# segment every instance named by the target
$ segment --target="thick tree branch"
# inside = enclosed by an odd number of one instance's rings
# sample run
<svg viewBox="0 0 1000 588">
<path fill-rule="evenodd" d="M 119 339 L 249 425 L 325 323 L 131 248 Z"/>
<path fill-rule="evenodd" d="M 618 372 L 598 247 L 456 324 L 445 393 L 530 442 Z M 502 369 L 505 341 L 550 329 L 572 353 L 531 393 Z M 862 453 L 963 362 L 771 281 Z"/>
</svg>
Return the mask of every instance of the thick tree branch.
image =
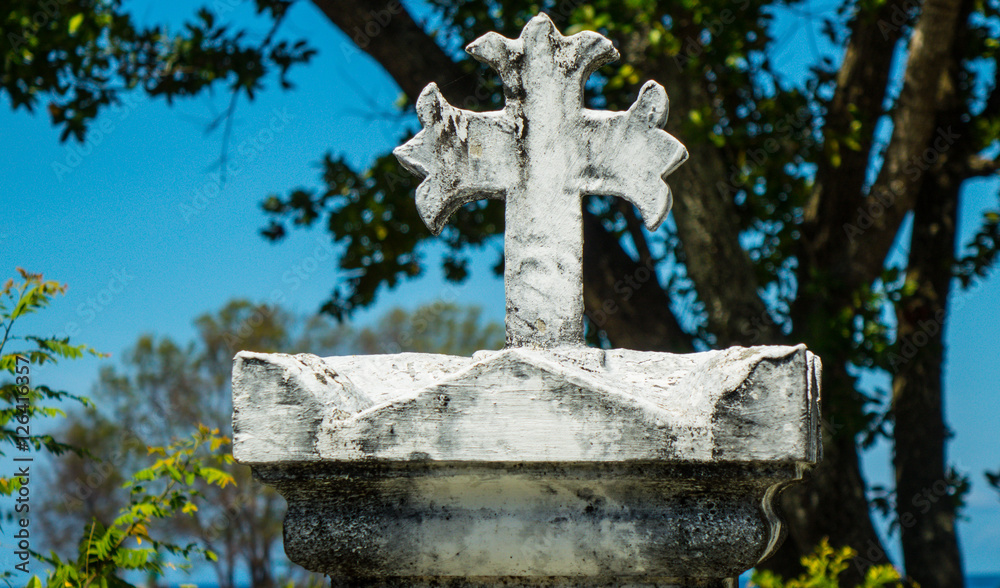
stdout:
<svg viewBox="0 0 1000 588">
<path fill-rule="evenodd" d="M 621 49 L 625 60 L 663 84 L 669 95 L 672 115 L 668 117 L 667 130 L 688 144 L 689 160 L 668 178 L 674 198 L 674 218 L 684 250 L 686 269 L 707 312 L 708 331 L 716 337 L 716 347 L 782 342 L 783 336 L 770 318 L 766 305 L 759 295 L 759 286 L 752 262 L 738 240 L 741 230 L 735 203 L 730 192 L 717 189 L 715 180 L 728 177 L 728 163 L 719 149 L 713 148 L 701 137 L 684 137 L 681 127 L 685 114 L 711 102 L 711 97 L 703 86 L 676 74 L 676 66 L 668 56 L 650 63 L 646 56 L 645 46 L 650 36 L 640 28 L 633 39 L 624 42 Z"/>
<path fill-rule="evenodd" d="M 874 145 L 874 129 L 882 113 L 894 50 L 902 35 L 899 19 L 909 4 L 909 0 L 890 0 L 875 14 L 858 12 L 851 23 L 851 32 L 842 62 L 836 76 L 836 90 L 828 105 L 824 130 L 824 151 L 818 165 L 813 191 L 805 207 L 799 266 L 832 267 L 842 258 L 844 236 L 842 227 L 855 215 L 855 203 L 861 196 Z M 854 142 L 855 149 L 847 145 Z"/>
<path fill-rule="evenodd" d="M 934 149 L 939 156 L 944 156 L 951 145 L 960 139 L 951 128 L 935 128 L 938 113 L 949 108 L 956 95 L 951 51 L 963 14 L 967 19 L 967 12 L 962 10 L 963 0 L 925 0 L 921 14 L 912 33 L 902 89 L 893 113 L 893 134 L 885 152 L 883 165 L 871 192 L 873 198 L 883 200 L 884 213 L 873 216 L 873 226 L 849 242 L 848 253 L 854 267 L 853 275 L 867 283 L 879 274 L 904 217 L 912 209 L 927 167 L 916 164 L 927 149 Z"/>
<path fill-rule="evenodd" d="M 593 324 L 604 331 L 615 347 L 651 351 L 693 352 L 691 338 L 681 328 L 671 310 L 669 297 L 658 281 L 654 265 L 650 266 L 634 260 L 622 250 L 618 238 L 603 228 L 599 219 L 591 214 L 584 214 L 584 300 L 587 314 Z"/>
<path fill-rule="evenodd" d="M 907 280 L 917 285 L 917 291 L 897 304 L 897 340 L 900 352 L 889 355 L 890 370 L 893 374 L 894 452 L 897 498 L 896 507 L 901 526 L 901 541 L 907 574 L 925 588 L 963 588 L 962 560 L 957 539 L 955 503 L 947 496 L 928 505 L 927 513 L 913 514 L 914 501 L 926 487 L 949 480 L 945 446 L 949 433 L 943 412 L 943 372 L 945 316 L 951 284 L 957 233 L 956 229 L 959 194 L 964 177 L 952 175 L 945 167 L 922 184 L 915 206 Z"/>
<path fill-rule="evenodd" d="M 637 215 L 637 210 L 625 201 L 621 199 L 616 199 L 618 207 L 622 214 L 626 222 L 628 232 L 637 250 L 639 263 L 652 266 L 655 262 L 650 250 L 643 228 L 642 222 Z"/>
<path fill-rule="evenodd" d="M 414 20 L 398 0 L 313 0 L 314 4 L 359 47 L 375 59 L 397 83 L 413 103 L 427 84 L 434 80 L 451 103 L 458 105 L 468 105 L 468 98 L 476 99 L 476 84 L 474 75 L 450 58 L 445 52 Z"/>
<path fill-rule="evenodd" d="M 978 155 L 974 155 L 965 159 L 964 168 L 968 176 L 985 176 L 994 175 L 1000 172 L 1000 158 L 991 159 L 982 157 Z"/>
</svg>

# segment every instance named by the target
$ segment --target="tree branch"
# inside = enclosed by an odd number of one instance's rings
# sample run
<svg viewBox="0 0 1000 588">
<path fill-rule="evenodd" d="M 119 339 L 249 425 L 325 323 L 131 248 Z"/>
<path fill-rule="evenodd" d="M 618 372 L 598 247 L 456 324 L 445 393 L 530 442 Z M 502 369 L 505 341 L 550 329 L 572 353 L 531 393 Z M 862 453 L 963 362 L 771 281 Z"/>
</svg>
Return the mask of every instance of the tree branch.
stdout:
<svg viewBox="0 0 1000 588">
<path fill-rule="evenodd" d="M 637 211 L 632 205 L 621 199 L 616 199 L 616 203 L 626 222 L 628 232 L 636 248 L 639 258 L 639 263 L 652 267 L 656 261 L 653 257 L 649 248 L 648 242 L 644 232 L 642 224 L 637 216 Z"/>
<path fill-rule="evenodd" d="M 759 293 L 759 287 L 753 264 L 738 240 L 741 230 L 735 203 L 730 193 L 718 190 L 714 181 L 708 180 L 728 177 L 726 161 L 722 152 L 696 137 L 685 137 L 681 129 L 685 114 L 713 101 L 701 79 L 694 81 L 675 74 L 676 66 L 668 55 L 651 61 L 647 56 L 648 31 L 639 28 L 631 38 L 621 44 L 623 59 L 647 75 L 653 76 L 664 85 L 669 96 L 672 116 L 668 117 L 667 130 L 683 141 L 688 140 L 689 159 L 668 179 L 674 198 L 674 218 L 685 254 L 686 271 L 707 311 L 707 328 L 716 338 L 716 347 L 777 342 L 783 340 L 783 335 L 770 319 L 767 308 Z"/>
<path fill-rule="evenodd" d="M 584 301 L 587 314 L 593 324 L 604 330 L 611 342 L 617 347 L 637 350 L 656 351 L 689 352 L 694 350 L 690 336 L 682 330 L 671 310 L 669 297 L 658 281 L 655 268 L 635 261 L 622 250 L 618 238 L 604 229 L 600 220 L 592 214 L 584 212 Z"/>
<path fill-rule="evenodd" d="M 965 159 L 963 167 L 969 176 L 988 176 L 997 174 L 1000 170 L 1000 158 L 989 159 L 978 155 L 973 155 Z"/>
<path fill-rule="evenodd" d="M 845 234 L 842 227 L 853 220 L 852 215 L 857 215 L 854 204 L 862 195 L 875 141 L 874 128 L 881 116 L 895 48 L 902 36 L 899 15 L 904 14 L 910 0 L 891 0 L 875 14 L 857 12 L 850 25 L 851 31 L 842 63 L 836 75 L 836 90 L 827 107 L 822 158 L 819 162 L 812 193 L 804 208 L 800 257 L 800 267 L 835 267 L 843 258 Z M 857 141 L 857 149 L 847 147 L 849 137 Z"/>
<path fill-rule="evenodd" d="M 893 114 L 893 134 L 884 156 L 884 163 L 871 192 L 872 197 L 883 200 L 884 213 L 873 216 L 873 226 L 848 244 L 848 255 L 855 270 L 853 274 L 867 283 L 879 274 L 905 215 L 912 209 L 925 174 L 923 166 L 913 165 L 934 142 L 938 134 L 947 145 L 943 148 L 935 147 L 941 156 L 949 144 L 960 139 L 952 135 L 950 128 L 941 129 L 935 128 L 939 113 L 947 108 L 956 97 L 951 51 L 962 13 L 962 0 L 925 0 L 922 13 L 913 30 L 901 93 Z"/>
<path fill-rule="evenodd" d="M 465 105 L 469 97 L 476 99 L 476 84 L 474 74 L 453 60 L 414 20 L 398 0 L 312 0 L 314 4 L 346 35 L 352 39 L 355 45 L 373 57 L 399 85 L 411 102 L 415 102 L 420 93 L 428 83 L 434 80 L 452 104 Z"/>
</svg>

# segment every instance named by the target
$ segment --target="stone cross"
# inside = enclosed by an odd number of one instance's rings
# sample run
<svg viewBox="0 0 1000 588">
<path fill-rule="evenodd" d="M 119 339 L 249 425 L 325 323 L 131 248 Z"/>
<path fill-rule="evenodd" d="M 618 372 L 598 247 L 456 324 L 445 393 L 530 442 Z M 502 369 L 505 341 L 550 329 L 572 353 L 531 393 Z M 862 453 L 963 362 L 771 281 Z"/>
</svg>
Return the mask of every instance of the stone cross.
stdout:
<svg viewBox="0 0 1000 588">
<path fill-rule="evenodd" d="M 329 575 L 335 588 L 647 587 L 652 588 L 735 588 L 737 575 L 775 552 L 785 533 L 774 504 L 782 489 L 820 460 L 820 360 L 802 346 L 735 347 L 683 355 L 582 346 L 581 195 L 617 195 L 635 204 L 652 229 L 670 208 L 670 192 L 662 178 L 686 158 L 684 147 L 660 128 L 667 114 L 666 96 L 661 86 L 649 81 L 627 112 L 598 112 L 582 108 L 583 85 L 590 72 L 617 55 L 609 40 L 591 32 L 564 37 L 540 14 L 515 41 L 490 33 L 468 46 L 469 53 L 497 68 L 506 89 L 503 111 L 478 113 L 452 108 L 431 83 L 416 104 L 424 130 L 395 152 L 406 167 L 423 176 L 416 202 L 423 220 L 437 233 L 457 206 L 485 196 L 506 202 L 505 273 L 508 348 L 461 357 L 423 353 L 330 357 L 239 352 L 233 367 L 233 456 L 288 500 L 283 539 L 288 558 L 303 567 Z"/>
<path fill-rule="evenodd" d="M 471 43 L 465 51 L 498 71 L 504 86 L 506 105 L 502 111 L 477 113 L 450 106 L 433 82 L 425 88 L 417 102 L 417 115 L 425 129 L 393 152 L 406 168 L 424 179 L 417 190 L 416 201 L 420 216 L 435 235 L 439 233 L 450 215 L 463 204 L 486 197 L 505 201 L 505 271 L 507 347 L 551 347 L 583 343 L 581 195 L 619 196 L 636 205 L 651 231 L 661 223 L 671 207 L 671 191 L 663 179 L 687 158 L 685 146 L 663 130 L 669 105 L 664 88 L 651 80 L 643 86 L 635 103 L 625 113 L 583 109 L 584 84 L 592 72 L 619 56 L 609 39 L 588 30 L 565 38 L 542 13 L 529 21 L 518 39 L 509 39 L 491 32 Z"/>
</svg>

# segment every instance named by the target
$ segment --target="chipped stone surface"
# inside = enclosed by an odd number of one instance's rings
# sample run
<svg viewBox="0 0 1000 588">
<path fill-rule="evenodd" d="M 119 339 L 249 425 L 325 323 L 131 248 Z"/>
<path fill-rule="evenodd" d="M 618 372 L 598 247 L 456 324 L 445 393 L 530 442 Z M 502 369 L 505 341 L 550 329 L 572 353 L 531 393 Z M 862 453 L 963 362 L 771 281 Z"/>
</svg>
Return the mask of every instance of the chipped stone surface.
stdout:
<svg viewBox="0 0 1000 588">
<path fill-rule="evenodd" d="M 480 352 L 471 358 L 422 354 L 329 357 L 240 352 L 234 367 L 234 455 L 286 497 L 285 550 L 295 563 L 332 576 L 392 584 L 394 578 L 489 577 L 491 586 L 508 576 L 556 586 L 584 578 L 660 586 L 694 584 L 679 579 L 736 576 L 776 548 L 784 532 L 771 504 L 778 491 L 819 459 L 818 359 L 801 346 L 737 348 L 684 355 L 571 347 L 552 349 L 522 348 Z"/>
<path fill-rule="evenodd" d="M 505 106 L 502 111 L 477 113 L 450 106 L 433 82 L 424 89 L 415 105 L 424 130 L 393 152 L 407 169 L 424 179 L 416 191 L 416 206 L 421 217 L 435 234 L 439 233 L 450 215 L 463 204 L 485 198 L 505 200 L 505 269 L 507 345 L 551 347 L 583 343 L 582 254 L 581 196 L 589 194 L 623 197 L 638 208 L 650 230 L 658 226 L 671 208 L 671 192 L 664 179 L 688 157 L 683 145 L 662 129 L 669 112 L 665 89 L 651 80 L 643 86 L 635 103 L 625 113 L 583 109 L 583 85 L 595 69 L 619 57 L 610 40 L 589 30 L 564 38 L 545 14 L 539 14 L 528 22 L 517 40 L 489 32 L 469 45 L 466 52 L 498 71 L 504 86 Z"/>
<path fill-rule="evenodd" d="M 258 464 L 310 461 L 407 460 L 517 462 L 613 462 L 634 460 L 815 463 L 817 456 L 817 359 L 802 347 L 733 348 L 686 355 L 585 348 L 534 349 L 520 348 L 478 353 L 472 358 L 419 354 L 329 357 L 240 352 L 234 366 L 234 456 L 243 463 Z"/>
</svg>

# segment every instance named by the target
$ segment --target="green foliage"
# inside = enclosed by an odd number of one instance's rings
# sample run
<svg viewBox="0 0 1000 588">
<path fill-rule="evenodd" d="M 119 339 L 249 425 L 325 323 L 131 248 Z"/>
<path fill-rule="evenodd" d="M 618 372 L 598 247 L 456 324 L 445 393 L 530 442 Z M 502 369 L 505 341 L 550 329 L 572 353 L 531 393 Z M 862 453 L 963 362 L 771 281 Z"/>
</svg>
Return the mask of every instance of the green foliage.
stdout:
<svg viewBox="0 0 1000 588">
<path fill-rule="evenodd" d="M 210 561 L 217 560 L 216 554 L 194 543 L 180 544 L 157 533 L 157 526 L 164 520 L 196 513 L 203 487 L 215 486 L 221 488 L 234 483 L 233 477 L 219 467 L 232 462 L 232 456 L 222 448 L 230 443 L 228 438 L 220 435 L 218 430 L 199 425 L 197 431 L 187 438 L 178 440 L 165 447 L 148 447 L 148 455 L 157 457 L 153 464 L 137 472 L 123 486 L 129 490 L 129 502 L 109 526 L 105 526 L 95 519 L 85 528 L 75 560 L 66 561 L 54 552 L 47 554 L 32 552 L 35 558 L 51 566 L 44 581 L 36 575 L 28 583 L 29 587 L 65 588 L 69 586 L 131 587 L 123 577 L 124 572 L 137 571 L 158 576 L 173 568 L 188 569 L 191 557 L 201 556 Z M 179 557 L 182 563 L 174 564 L 167 556 Z"/>
<path fill-rule="evenodd" d="M 981 227 L 966 246 L 966 253 L 956 261 L 956 267 L 955 272 L 963 287 L 967 288 L 978 279 L 984 278 L 994 265 L 1000 250 L 1000 211 L 992 210 L 983 214 L 983 221 Z"/>
<path fill-rule="evenodd" d="M 70 400 L 86 404 L 87 399 L 66 392 L 53 390 L 47 386 L 35 383 L 31 375 L 31 365 L 55 364 L 60 359 L 76 359 L 86 354 L 97 356 L 103 355 L 85 345 L 70 345 L 68 338 L 60 339 L 32 335 L 20 336 L 12 335 L 15 322 L 48 306 L 54 297 L 65 293 L 66 286 L 56 281 L 47 280 L 40 274 L 32 274 L 18 267 L 20 282 L 9 278 L 0 291 L 0 373 L 9 374 L 12 379 L 0 382 L 0 452 L 5 457 L 8 445 L 18 451 L 45 450 L 56 455 L 80 449 L 56 440 L 51 434 L 31 433 L 39 429 L 34 419 L 64 416 L 64 411 L 51 403 Z M 0 477 L 0 495 L 9 495 L 20 488 L 17 478 Z M 10 350 L 12 344 L 22 345 L 18 349 Z"/>
<path fill-rule="evenodd" d="M 176 98 L 196 95 L 210 88 L 216 81 L 224 82 L 233 95 L 244 94 L 251 99 L 262 88 L 264 77 L 277 71 L 282 88 L 292 86 L 286 77 L 291 66 L 309 61 L 315 52 L 303 42 L 275 41 L 274 34 L 291 2 L 286 0 L 256 0 L 257 11 L 273 20 L 274 26 L 263 43 L 249 39 L 245 33 L 218 22 L 212 11 L 204 8 L 176 34 L 161 26 L 143 28 L 136 25 L 119 0 L 65 0 L 39 3 L 33 0 L 10 0 L 0 18 L 0 29 L 4 30 L 3 48 L 0 52 L 0 93 L 7 92 L 14 108 L 34 109 L 41 97 L 48 97 L 48 110 L 54 125 L 62 127 L 62 141 L 72 136 L 83 142 L 88 125 L 104 108 L 120 103 L 120 94 L 140 89 L 152 96 L 162 96 L 169 102 Z"/>
<path fill-rule="evenodd" d="M 750 585 L 762 588 L 840 588 L 838 577 L 850 566 L 853 559 L 859 554 L 848 546 L 837 549 L 832 548 L 824 538 L 813 553 L 802 558 L 803 573 L 797 578 L 785 580 L 769 571 L 754 571 Z M 899 573 L 890 565 L 876 565 L 868 568 L 863 581 L 857 588 L 894 588 L 903 586 Z"/>
<path fill-rule="evenodd" d="M 224 488 L 234 483 L 234 478 L 220 467 L 232 463 L 232 456 L 222 448 L 230 442 L 216 430 L 200 425 L 192 437 L 174 442 L 165 447 L 148 447 L 148 454 L 157 456 L 156 461 L 136 474 L 123 486 L 129 490 L 128 503 L 108 525 L 92 518 L 77 545 L 77 557 L 67 561 L 54 552 L 46 554 L 31 550 L 32 557 L 50 566 L 45 580 L 35 575 L 27 583 L 28 588 L 84 586 L 117 587 L 130 586 L 121 575 L 128 571 L 138 571 L 158 575 L 177 565 L 167 560 L 170 555 L 180 559 L 180 567 L 188 567 L 190 558 L 199 555 L 214 561 L 214 553 L 194 543 L 180 544 L 151 532 L 161 520 L 196 512 L 203 487 L 214 486 Z M 86 345 L 71 345 L 67 339 L 12 335 L 15 322 L 48 306 L 54 297 L 65 293 L 67 286 L 19 268 L 20 281 L 9 279 L 0 291 L 0 366 L 13 377 L 13 382 L 3 383 L 2 396 L 5 404 L 0 414 L 2 446 L 12 445 L 19 451 L 44 449 L 57 455 L 69 450 L 84 458 L 92 457 L 86 450 L 58 441 L 48 434 L 30 434 L 36 417 L 66 416 L 63 411 L 48 403 L 72 399 L 93 410 L 87 399 L 31 382 L 31 366 L 56 363 L 60 359 L 74 359 L 86 355 L 103 356 Z M 10 494 L 20 489 L 19 479 L 0 478 L 0 494 Z M 13 574 L 8 571 L 0 576 L 9 586 Z M 12 344 L 23 345 L 20 349 L 10 350 Z"/>
</svg>

